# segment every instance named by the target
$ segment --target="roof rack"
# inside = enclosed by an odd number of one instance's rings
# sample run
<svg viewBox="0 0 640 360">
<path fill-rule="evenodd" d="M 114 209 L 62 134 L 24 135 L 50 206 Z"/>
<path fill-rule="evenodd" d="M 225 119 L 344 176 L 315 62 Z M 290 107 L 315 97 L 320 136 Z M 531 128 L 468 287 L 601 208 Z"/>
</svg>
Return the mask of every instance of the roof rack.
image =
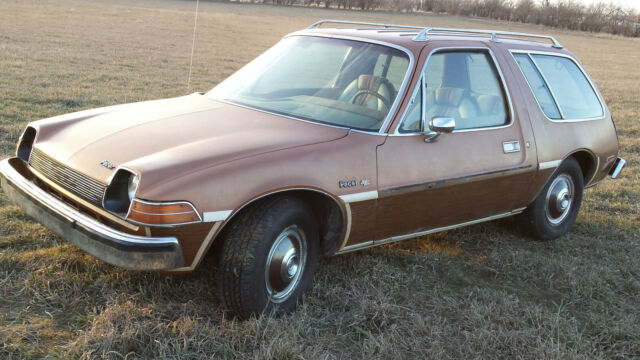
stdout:
<svg viewBox="0 0 640 360">
<path fill-rule="evenodd" d="M 361 25 L 378 27 L 385 28 L 398 28 L 403 29 L 401 28 L 410 29 L 422 29 L 426 28 L 421 26 L 401 25 L 391 24 L 368 22 L 352 21 L 342 20 L 324 19 L 314 23 L 307 28 L 310 29 L 314 29 L 320 27 L 320 25 L 329 23 L 336 24 L 344 24 Z"/>
<path fill-rule="evenodd" d="M 553 36 L 516 32 L 489 30 L 466 29 L 456 28 L 428 27 L 379 23 L 339 20 L 325 19 L 314 23 L 307 29 L 312 29 L 319 28 L 321 25 L 329 23 L 334 24 L 340 24 L 361 25 L 369 27 L 378 27 L 384 29 L 401 29 L 420 30 L 417 35 L 412 39 L 415 41 L 428 41 L 428 34 L 438 34 L 442 35 L 451 34 L 482 34 L 491 36 L 491 41 L 498 42 L 500 37 L 527 37 L 547 40 L 551 41 L 554 48 L 562 49 L 563 47 Z"/>
</svg>

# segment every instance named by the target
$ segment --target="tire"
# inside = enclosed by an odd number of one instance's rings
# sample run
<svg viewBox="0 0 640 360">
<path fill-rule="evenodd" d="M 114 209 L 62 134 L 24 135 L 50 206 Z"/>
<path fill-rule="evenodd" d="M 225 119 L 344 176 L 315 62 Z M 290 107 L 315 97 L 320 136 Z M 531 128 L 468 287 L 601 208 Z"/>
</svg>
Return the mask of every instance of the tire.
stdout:
<svg viewBox="0 0 640 360">
<path fill-rule="evenodd" d="M 225 234 L 222 247 L 219 271 L 222 303 L 238 317 L 244 319 L 261 314 L 277 315 L 289 312 L 295 309 L 302 296 L 310 287 L 318 261 L 319 239 L 318 227 L 312 210 L 302 201 L 293 197 L 279 197 L 262 201 L 247 209 L 241 216 L 230 224 Z"/>
<path fill-rule="evenodd" d="M 520 216 L 520 223 L 525 235 L 544 241 L 555 239 L 569 232 L 577 217 L 583 196 L 584 180 L 582 171 L 577 161 L 570 157 L 563 161 L 554 173 L 535 199 Z"/>
</svg>

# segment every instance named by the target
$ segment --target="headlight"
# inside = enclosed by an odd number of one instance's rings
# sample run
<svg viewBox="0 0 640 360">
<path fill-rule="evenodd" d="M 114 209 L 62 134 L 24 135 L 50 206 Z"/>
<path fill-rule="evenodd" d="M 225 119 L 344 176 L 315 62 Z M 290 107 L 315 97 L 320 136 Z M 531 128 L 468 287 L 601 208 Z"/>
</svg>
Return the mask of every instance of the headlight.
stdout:
<svg viewBox="0 0 640 360">
<path fill-rule="evenodd" d="M 25 162 L 28 162 L 30 157 L 33 145 L 36 135 L 36 130 L 30 126 L 25 129 L 18 142 L 16 152 L 16 156 Z"/>
<path fill-rule="evenodd" d="M 160 226 L 169 226 L 196 223 L 202 221 L 200 215 L 191 203 L 184 201 L 162 202 L 154 202 L 137 199 L 136 195 L 140 180 L 139 176 L 135 173 L 125 168 L 119 168 L 113 177 L 106 191 L 103 203 L 103 207 L 109 211 L 132 222 L 143 225 Z"/>
<path fill-rule="evenodd" d="M 130 202 L 134 199 L 137 189 L 139 183 L 139 179 L 137 175 L 133 174 L 129 177 L 127 190 L 128 196 L 128 198 Z"/>
<path fill-rule="evenodd" d="M 120 168 L 114 175 L 105 193 L 103 203 L 103 207 L 110 212 L 123 216 L 127 214 L 131 203 L 136 193 L 138 187 L 139 181 L 138 175 L 126 169 Z"/>
</svg>

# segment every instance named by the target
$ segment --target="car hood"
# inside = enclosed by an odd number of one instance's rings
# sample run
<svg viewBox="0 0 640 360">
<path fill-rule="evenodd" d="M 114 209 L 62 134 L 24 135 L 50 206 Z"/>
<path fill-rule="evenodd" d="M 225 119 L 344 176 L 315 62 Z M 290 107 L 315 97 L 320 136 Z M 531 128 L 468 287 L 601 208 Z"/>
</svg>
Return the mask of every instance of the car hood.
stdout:
<svg viewBox="0 0 640 360">
<path fill-rule="evenodd" d="M 347 129 L 336 128 L 288 118 L 213 100 L 198 94 L 183 97 L 107 107 L 62 116 L 36 122 L 32 124 L 38 131 L 35 147 L 68 166 L 107 184 L 114 171 L 100 164 L 105 160 L 117 167 L 126 167 L 141 174 L 143 184 L 147 187 L 159 184 L 172 178 L 238 159 L 273 151 L 339 139 L 349 134 Z"/>
</svg>

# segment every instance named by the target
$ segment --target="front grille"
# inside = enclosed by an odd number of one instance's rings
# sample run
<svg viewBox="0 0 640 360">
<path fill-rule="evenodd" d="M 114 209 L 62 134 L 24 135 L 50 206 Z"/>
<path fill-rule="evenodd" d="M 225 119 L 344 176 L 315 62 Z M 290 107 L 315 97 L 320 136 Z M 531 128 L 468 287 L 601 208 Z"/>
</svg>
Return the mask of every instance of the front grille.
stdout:
<svg viewBox="0 0 640 360">
<path fill-rule="evenodd" d="M 106 186 L 99 182 L 75 171 L 47 155 L 38 149 L 34 147 L 29 161 L 29 165 L 54 183 L 96 205 L 101 206 Z"/>
</svg>

